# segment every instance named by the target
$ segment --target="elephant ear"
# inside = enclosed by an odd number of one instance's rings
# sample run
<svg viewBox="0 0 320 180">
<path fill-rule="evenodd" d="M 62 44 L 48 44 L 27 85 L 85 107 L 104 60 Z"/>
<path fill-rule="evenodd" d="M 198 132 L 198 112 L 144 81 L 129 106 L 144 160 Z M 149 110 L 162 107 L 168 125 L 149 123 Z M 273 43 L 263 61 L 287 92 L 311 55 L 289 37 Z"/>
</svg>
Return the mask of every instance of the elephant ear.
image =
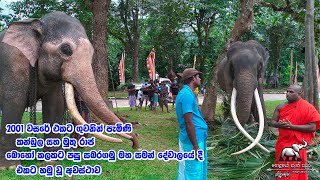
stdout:
<svg viewBox="0 0 320 180">
<path fill-rule="evenodd" d="M 4 37 L 2 41 L 3 42 L 11 46 L 13 46 L 19 49 L 29 61 L 32 66 L 34 67 L 37 60 L 39 48 L 40 46 L 40 38 L 42 34 L 43 30 L 42 29 L 42 23 L 40 20 L 36 19 L 29 19 L 21 21 L 11 23 L 5 33 Z"/>
</svg>

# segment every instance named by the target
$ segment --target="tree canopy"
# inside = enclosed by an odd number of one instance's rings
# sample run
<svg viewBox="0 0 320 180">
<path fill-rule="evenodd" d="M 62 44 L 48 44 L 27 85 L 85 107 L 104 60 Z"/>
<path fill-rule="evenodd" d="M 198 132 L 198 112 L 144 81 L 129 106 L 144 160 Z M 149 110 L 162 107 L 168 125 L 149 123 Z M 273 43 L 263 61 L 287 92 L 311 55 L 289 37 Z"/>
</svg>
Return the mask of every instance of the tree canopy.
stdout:
<svg viewBox="0 0 320 180">
<path fill-rule="evenodd" d="M 194 55 L 198 56 L 196 67 L 202 71 L 204 81 L 208 81 L 211 76 L 212 69 L 220 53 L 224 49 L 240 10 L 240 1 L 179 0 L 119 0 L 112 1 L 108 13 L 108 32 L 106 37 L 108 44 L 109 75 L 116 85 L 119 85 L 117 68 L 122 52 L 126 51 L 126 58 L 125 63 L 126 67 L 125 74 L 127 80 L 132 78 L 136 81 L 142 81 L 149 76 L 145 60 L 153 47 L 156 52 L 156 70 L 162 77 L 167 75 L 169 71 L 180 72 L 187 67 L 192 67 Z M 253 5 L 254 18 L 252 24 L 239 40 L 255 39 L 270 50 L 270 60 L 266 72 L 266 79 L 272 75 L 278 76 L 281 84 L 285 85 L 289 84 L 290 68 L 290 52 L 293 48 L 293 59 L 298 65 L 298 81 L 302 82 L 304 75 L 304 53 L 305 47 L 304 20 L 306 12 L 306 0 L 299 1 L 277 0 L 261 0 Z M 84 26 L 90 39 L 93 39 L 93 14 L 88 5 L 90 1 L 74 0 L 65 0 L 61 1 L 53 0 L 21 0 L 10 4 L 13 13 L 8 15 L 1 12 L 1 29 L 5 28 L 10 22 L 25 18 L 39 18 L 50 11 L 59 10 L 78 18 Z M 320 12 L 319 1 L 315 1 L 314 22 L 316 53 L 319 54 Z"/>
</svg>

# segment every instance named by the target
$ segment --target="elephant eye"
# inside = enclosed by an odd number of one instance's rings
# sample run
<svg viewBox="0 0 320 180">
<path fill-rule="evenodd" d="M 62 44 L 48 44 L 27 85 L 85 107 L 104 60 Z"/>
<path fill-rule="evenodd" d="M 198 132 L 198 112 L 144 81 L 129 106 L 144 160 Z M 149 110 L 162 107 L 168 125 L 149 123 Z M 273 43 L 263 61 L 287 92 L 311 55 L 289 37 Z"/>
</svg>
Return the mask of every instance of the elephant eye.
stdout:
<svg viewBox="0 0 320 180">
<path fill-rule="evenodd" d="M 67 56 L 71 56 L 73 53 L 71 46 L 68 44 L 62 44 L 60 47 L 61 52 L 65 55 Z"/>
</svg>

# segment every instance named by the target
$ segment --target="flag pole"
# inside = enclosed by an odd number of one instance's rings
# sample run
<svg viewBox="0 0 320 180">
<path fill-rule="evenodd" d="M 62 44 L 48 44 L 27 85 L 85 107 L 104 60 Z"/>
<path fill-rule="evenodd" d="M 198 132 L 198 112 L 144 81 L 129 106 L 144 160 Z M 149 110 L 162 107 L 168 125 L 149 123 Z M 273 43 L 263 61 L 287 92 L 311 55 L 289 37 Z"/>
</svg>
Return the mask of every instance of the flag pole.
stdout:
<svg viewBox="0 0 320 180">
<path fill-rule="evenodd" d="M 124 66 L 123 75 L 123 84 L 125 84 L 125 51 L 124 49 L 123 56 L 123 68 Z"/>
<path fill-rule="evenodd" d="M 153 82 L 155 79 L 156 74 L 155 71 L 155 56 L 154 47 L 153 49 L 153 58 L 154 56 L 153 61 Z"/>
</svg>

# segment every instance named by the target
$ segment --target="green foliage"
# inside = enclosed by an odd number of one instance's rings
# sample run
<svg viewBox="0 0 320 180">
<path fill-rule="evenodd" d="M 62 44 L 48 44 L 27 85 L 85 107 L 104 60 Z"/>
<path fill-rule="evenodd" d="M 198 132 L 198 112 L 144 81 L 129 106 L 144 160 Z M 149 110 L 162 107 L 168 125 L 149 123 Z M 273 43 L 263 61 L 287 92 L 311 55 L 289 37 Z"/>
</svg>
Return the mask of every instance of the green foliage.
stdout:
<svg viewBox="0 0 320 180">
<path fill-rule="evenodd" d="M 153 47 L 156 51 L 156 69 L 161 76 L 166 76 L 171 67 L 176 72 L 181 72 L 184 68 L 193 66 L 193 58 L 196 53 L 198 61 L 200 56 L 204 56 L 205 60 L 203 81 L 209 78 L 215 61 L 223 48 L 238 15 L 239 9 L 239 1 L 180 0 L 163 0 L 159 1 L 151 0 L 140 0 L 128 1 L 122 0 L 120 1 L 112 1 L 108 18 L 108 42 L 108 58 L 110 61 L 110 75 L 116 87 L 119 82 L 117 66 L 122 53 L 124 49 L 133 48 L 128 46 L 129 39 L 127 33 L 133 33 L 132 9 L 137 7 L 139 11 L 138 30 L 140 34 L 139 61 L 139 74 L 140 80 L 145 79 L 148 75 L 146 63 L 146 59 Z M 270 8 L 254 6 L 254 22 L 249 32 L 240 39 L 244 41 L 251 39 L 257 40 L 270 50 L 270 61 L 265 74 L 268 78 L 273 72 L 277 71 L 281 83 L 286 81 L 287 76 L 284 72 L 290 63 L 290 45 L 294 43 L 294 61 L 298 61 L 299 65 L 298 69 L 299 73 L 298 79 L 302 80 L 304 68 L 303 65 L 304 55 L 302 52 L 304 45 L 304 34 L 303 21 L 298 21 L 292 18 L 292 15 L 286 12 L 275 12 Z M 10 6 L 14 13 L 9 15 L 2 15 L 3 22 L 1 29 L 3 29 L 5 24 L 27 17 L 33 17 L 38 18 L 51 11 L 56 10 L 63 11 L 78 18 L 84 26 L 89 37 L 92 38 L 92 13 L 88 7 L 88 1 L 84 0 L 65 0 L 61 1 L 53 0 L 37 0 L 33 1 L 27 0 L 21 0 L 10 4 Z M 290 1 L 290 6 L 300 18 L 304 18 L 305 13 L 303 1 Z M 197 28 L 197 17 L 202 17 L 200 22 L 211 22 L 207 45 L 206 43 L 198 44 L 202 41 L 198 37 L 204 38 L 204 27 L 207 23 L 203 23 Z M 132 78 L 133 56 L 127 51 L 126 62 L 126 79 Z M 319 22 L 319 2 L 315 0 L 315 23 Z M 126 11 L 126 17 L 129 29 L 126 30 L 120 15 Z M 285 1 L 279 1 L 269 0 L 265 2 L 273 3 L 280 7 L 286 5 Z M 275 36 L 270 36 L 271 31 L 276 28 L 278 29 L 276 36 L 284 40 L 276 42 Z M 196 29 L 200 29 L 200 36 L 198 36 Z M 124 6 L 123 2 L 128 2 L 128 6 Z M 278 63 L 271 64 L 278 59 Z M 199 68 L 199 60 L 196 67 Z M 113 84 L 109 84 L 110 89 Z"/>
</svg>

